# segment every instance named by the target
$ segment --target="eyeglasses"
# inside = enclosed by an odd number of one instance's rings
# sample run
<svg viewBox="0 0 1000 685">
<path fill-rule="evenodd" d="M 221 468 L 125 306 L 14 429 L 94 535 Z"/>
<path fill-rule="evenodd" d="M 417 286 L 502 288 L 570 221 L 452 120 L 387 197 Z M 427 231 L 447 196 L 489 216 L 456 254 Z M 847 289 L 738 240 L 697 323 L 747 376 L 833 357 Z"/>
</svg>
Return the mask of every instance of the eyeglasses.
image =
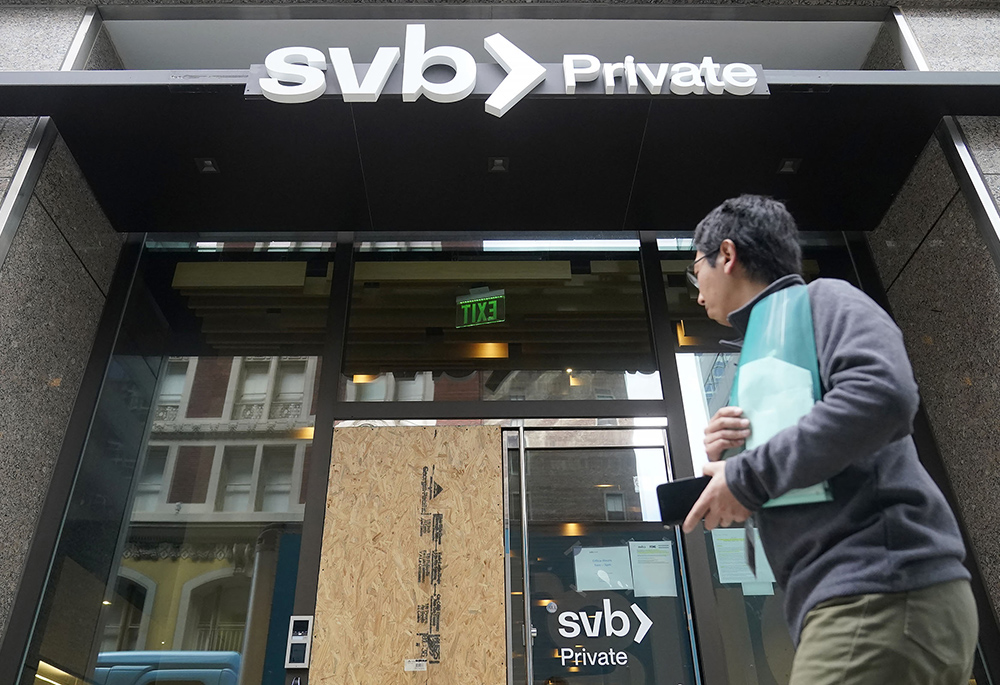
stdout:
<svg viewBox="0 0 1000 685">
<path fill-rule="evenodd" d="M 695 273 L 695 265 L 701 261 L 707 259 L 716 255 L 720 252 L 720 248 L 716 248 L 716 249 L 695 260 L 689 265 L 687 267 L 685 272 L 689 283 L 697 289 L 699 286 L 697 277 Z"/>
</svg>

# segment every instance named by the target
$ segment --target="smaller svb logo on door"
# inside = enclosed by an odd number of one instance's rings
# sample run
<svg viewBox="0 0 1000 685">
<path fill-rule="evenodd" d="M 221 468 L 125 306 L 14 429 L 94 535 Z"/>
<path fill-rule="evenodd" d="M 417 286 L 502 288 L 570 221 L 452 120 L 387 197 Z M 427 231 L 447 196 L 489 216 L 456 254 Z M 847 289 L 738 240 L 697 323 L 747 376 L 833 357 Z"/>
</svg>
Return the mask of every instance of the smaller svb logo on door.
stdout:
<svg viewBox="0 0 1000 685">
<path fill-rule="evenodd" d="M 633 643 L 641 643 L 651 627 L 653 623 L 638 605 L 634 603 L 630 604 L 631 614 L 621 610 L 613 610 L 610 599 L 604 598 L 603 603 L 603 611 L 595 611 L 592 616 L 586 611 L 573 612 L 566 611 L 559 614 L 558 619 L 560 627 L 557 632 L 563 637 L 569 639 L 579 638 L 626 637 L 632 633 L 633 625 L 633 617 L 637 622 L 637 628 L 632 638 Z M 573 665 L 628 665 L 628 653 L 611 649 L 599 651 L 591 651 L 582 646 L 577 649 L 567 648 L 559 648 L 559 657 L 562 666 Z"/>
</svg>

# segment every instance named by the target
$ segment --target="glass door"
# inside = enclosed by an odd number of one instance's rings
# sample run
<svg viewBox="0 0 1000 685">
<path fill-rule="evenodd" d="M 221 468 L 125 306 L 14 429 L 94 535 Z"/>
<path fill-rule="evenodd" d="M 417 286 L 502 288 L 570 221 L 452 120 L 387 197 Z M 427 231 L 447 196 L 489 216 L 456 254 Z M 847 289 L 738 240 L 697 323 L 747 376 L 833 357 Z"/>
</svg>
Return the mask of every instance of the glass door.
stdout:
<svg viewBox="0 0 1000 685">
<path fill-rule="evenodd" d="M 732 527 L 700 532 L 704 536 L 723 653 L 717 656 L 723 663 L 728 682 L 738 682 L 750 685 L 785 685 L 789 680 L 794 652 L 783 611 L 784 592 L 778 587 L 758 537 L 757 573 L 752 572 L 745 561 L 745 533 L 742 523 Z M 694 469 L 697 474 L 708 461 L 702 441 L 705 426 L 718 409 L 728 405 L 732 386 L 735 379 L 738 354 L 730 352 L 707 351 L 676 354 Z"/>
<path fill-rule="evenodd" d="M 512 550 L 512 634 L 523 646 L 523 668 L 512 667 L 512 683 L 561 684 L 652 685 L 662 683 L 695 684 L 697 680 L 683 554 L 674 529 L 660 525 L 655 486 L 668 480 L 668 457 L 663 427 L 611 427 L 588 429 L 523 429 L 508 434 L 511 534 L 521 536 L 521 550 Z M 513 644 L 514 660 L 518 660 L 517 643 Z M 519 588 L 521 577 L 528 582 Z"/>
</svg>

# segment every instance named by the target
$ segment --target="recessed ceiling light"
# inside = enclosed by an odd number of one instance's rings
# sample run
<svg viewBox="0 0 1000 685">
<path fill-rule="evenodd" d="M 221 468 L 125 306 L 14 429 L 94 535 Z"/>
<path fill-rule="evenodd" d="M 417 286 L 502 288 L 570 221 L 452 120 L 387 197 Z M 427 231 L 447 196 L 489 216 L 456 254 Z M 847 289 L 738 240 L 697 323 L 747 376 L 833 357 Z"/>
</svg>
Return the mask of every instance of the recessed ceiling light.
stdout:
<svg viewBox="0 0 1000 685">
<path fill-rule="evenodd" d="M 802 160 L 801 158 L 783 158 L 779 163 L 778 174 L 796 174 L 800 168 Z"/>
<path fill-rule="evenodd" d="M 505 173 L 509 171 L 509 158 L 505 157 L 488 157 L 488 171 L 491 173 Z"/>
<path fill-rule="evenodd" d="M 195 163 L 199 173 L 206 174 L 216 174 L 221 172 L 217 161 L 213 158 L 195 158 Z"/>
</svg>

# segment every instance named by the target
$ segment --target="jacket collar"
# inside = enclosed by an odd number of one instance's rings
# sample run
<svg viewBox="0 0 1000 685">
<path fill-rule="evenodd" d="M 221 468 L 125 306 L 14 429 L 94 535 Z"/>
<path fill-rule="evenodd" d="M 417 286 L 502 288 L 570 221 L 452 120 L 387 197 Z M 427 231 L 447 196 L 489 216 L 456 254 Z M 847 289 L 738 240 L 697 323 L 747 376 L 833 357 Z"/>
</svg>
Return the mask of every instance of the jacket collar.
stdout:
<svg viewBox="0 0 1000 685">
<path fill-rule="evenodd" d="M 739 335 L 739 339 L 731 341 L 722 341 L 733 345 L 740 345 L 745 334 L 753 307 L 761 300 L 777 291 L 796 285 L 806 285 L 804 280 L 799 274 L 789 274 L 774 281 L 750 301 L 741 307 L 729 314 L 727 318 L 730 324 Z"/>
</svg>

